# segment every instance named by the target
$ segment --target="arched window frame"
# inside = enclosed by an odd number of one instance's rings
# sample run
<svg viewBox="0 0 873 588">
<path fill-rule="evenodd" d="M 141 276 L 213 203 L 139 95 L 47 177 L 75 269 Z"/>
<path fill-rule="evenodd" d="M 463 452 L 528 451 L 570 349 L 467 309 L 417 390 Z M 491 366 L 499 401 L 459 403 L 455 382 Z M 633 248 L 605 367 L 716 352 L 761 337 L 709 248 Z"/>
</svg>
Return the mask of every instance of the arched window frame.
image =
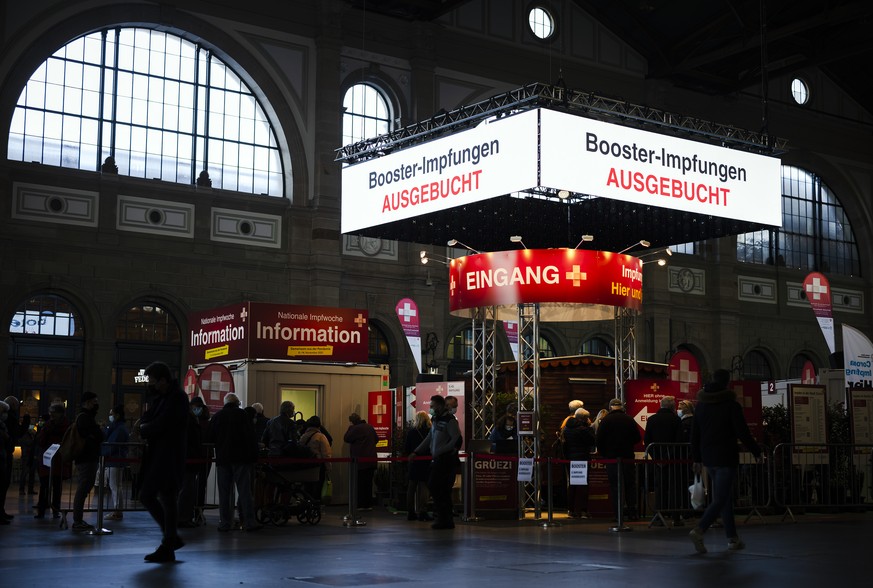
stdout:
<svg viewBox="0 0 873 588">
<path fill-rule="evenodd" d="M 372 80 L 364 80 L 351 85 L 343 92 L 342 103 L 343 112 L 342 123 L 342 144 L 347 145 L 382 135 L 394 130 L 394 122 L 396 118 L 396 105 L 390 95 L 378 81 Z"/>
<path fill-rule="evenodd" d="M 834 274 L 861 276 L 858 248 L 848 217 L 833 191 L 814 173 L 792 166 L 782 166 L 782 181 L 783 227 L 779 229 L 766 229 L 743 234 L 737 236 L 737 261 L 782 266 L 798 269 L 821 271 Z"/>
<path fill-rule="evenodd" d="M 171 312 L 158 303 L 150 301 L 141 301 L 131 306 L 119 316 L 116 326 L 116 342 L 130 342 L 180 345 L 182 341 L 181 336 L 181 329 L 176 319 Z"/>
<path fill-rule="evenodd" d="M 217 57 L 204 43 L 189 41 L 178 33 L 143 27 L 110 27 L 74 39 L 53 53 L 34 73 L 22 91 L 14 113 L 7 148 L 9 159 L 109 173 L 274 196 L 285 196 L 283 161 L 273 127 L 256 96 L 229 64 Z"/>
<path fill-rule="evenodd" d="M 10 323 L 10 334 L 34 335 L 84 338 L 84 322 L 80 313 L 71 302 L 61 296 L 54 294 L 43 293 L 33 295 L 17 307 Z"/>
</svg>

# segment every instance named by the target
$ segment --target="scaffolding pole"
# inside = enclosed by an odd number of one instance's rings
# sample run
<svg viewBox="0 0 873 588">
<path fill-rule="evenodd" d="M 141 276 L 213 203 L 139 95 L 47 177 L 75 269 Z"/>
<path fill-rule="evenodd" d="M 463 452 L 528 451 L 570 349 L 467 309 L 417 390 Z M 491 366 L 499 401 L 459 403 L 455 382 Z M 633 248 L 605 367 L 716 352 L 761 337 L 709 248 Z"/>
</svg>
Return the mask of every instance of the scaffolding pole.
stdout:
<svg viewBox="0 0 873 588">
<path fill-rule="evenodd" d="M 488 439 L 493 428 L 496 417 L 496 408 L 495 397 L 497 369 L 495 351 L 496 322 L 496 307 L 478 307 L 473 310 L 472 323 L 473 341 L 472 382 L 471 401 L 472 421 L 471 434 L 473 439 Z"/>
<path fill-rule="evenodd" d="M 518 304 L 518 340 L 519 346 L 517 396 L 517 411 L 534 411 L 534 425 L 533 435 L 519 435 L 518 458 L 536 458 L 540 456 L 539 407 L 539 380 L 540 373 L 539 350 L 539 304 L 531 303 Z M 527 509 L 533 508 L 536 519 L 540 518 L 541 513 L 540 488 L 541 469 L 535 461 L 532 482 L 519 482 L 519 518 L 524 518 Z"/>
</svg>

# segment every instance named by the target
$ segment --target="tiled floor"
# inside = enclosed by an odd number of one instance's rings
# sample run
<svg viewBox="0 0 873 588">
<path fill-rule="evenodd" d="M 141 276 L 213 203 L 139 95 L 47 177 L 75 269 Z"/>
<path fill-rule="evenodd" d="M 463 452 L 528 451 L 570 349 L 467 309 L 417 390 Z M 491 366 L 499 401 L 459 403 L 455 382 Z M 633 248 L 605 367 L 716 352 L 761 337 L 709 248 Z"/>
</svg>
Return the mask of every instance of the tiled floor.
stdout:
<svg viewBox="0 0 873 588">
<path fill-rule="evenodd" d="M 705 536 L 710 553 L 697 556 L 687 536 L 689 528 L 649 528 L 648 522 L 630 523 L 630 532 L 612 532 L 610 522 L 555 519 L 556 526 L 544 527 L 541 520 L 459 522 L 453 531 L 435 531 L 425 522 L 408 522 L 404 513 L 393 514 L 384 509 L 359 513 L 363 526 L 344 526 L 342 506 L 329 506 L 318 525 L 267 526 L 256 532 L 217 533 L 215 511 L 208 513 L 207 526 L 182 530 L 187 545 L 178 552 L 175 564 L 147 564 L 142 558 L 159 544 L 159 531 L 145 512 L 127 513 L 123 521 L 104 521 L 107 535 L 82 535 L 59 529 L 56 520 L 33 520 L 30 496 L 19 496 L 14 486 L 7 501 L 6 510 L 16 515 L 11 525 L 0 527 L 0 586 L 54 588 L 78 587 L 273 586 L 474 586 L 488 588 L 584 585 L 602 587 L 635 586 L 773 588 L 868 586 L 873 568 L 873 513 L 796 515 L 796 523 L 774 515 L 740 524 L 739 533 L 748 545 L 744 551 L 728 553 L 721 529 L 713 529 Z"/>
</svg>

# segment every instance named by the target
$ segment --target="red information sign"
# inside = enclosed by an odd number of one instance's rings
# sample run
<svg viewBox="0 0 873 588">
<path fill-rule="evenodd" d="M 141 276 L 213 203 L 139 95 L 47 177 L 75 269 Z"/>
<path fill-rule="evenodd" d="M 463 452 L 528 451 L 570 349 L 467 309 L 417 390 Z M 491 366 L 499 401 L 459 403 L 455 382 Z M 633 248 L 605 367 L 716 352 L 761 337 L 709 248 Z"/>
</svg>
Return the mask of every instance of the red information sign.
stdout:
<svg viewBox="0 0 873 588">
<path fill-rule="evenodd" d="M 227 367 L 221 364 L 210 364 L 204 368 L 199 377 L 198 386 L 202 394 L 205 404 L 213 415 L 219 409 L 223 408 L 225 395 L 235 391 L 235 385 L 231 374 Z"/>
<path fill-rule="evenodd" d="M 196 365 L 213 361 L 230 361 L 244 359 L 290 359 L 316 361 L 366 363 L 368 359 L 368 316 L 366 310 L 246 302 L 235 305 L 191 314 L 188 321 L 191 326 L 189 345 L 189 363 Z"/>
<path fill-rule="evenodd" d="M 686 396 L 679 393 L 681 384 L 682 383 L 670 380 L 638 379 L 640 380 L 629 380 L 626 384 L 625 406 L 628 414 L 633 417 L 640 429 L 641 438 L 643 437 L 648 417 L 660 410 L 660 401 L 664 396 L 676 396 L 677 403 Z M 645 450 L 642 442 L 635 447 L 635 451 L 640 452 Z"/>
<path fill-rule="evenodd" d="M 383 391 L 373 391 L 368 393 L 368 416 L 367 421 L 375 430 L 379 440 L 376 447 L 381 451 L 390 451 L 392 432 L 391 412 L 393 400 L 391 390 L 385 390 Z"/>
</svg>

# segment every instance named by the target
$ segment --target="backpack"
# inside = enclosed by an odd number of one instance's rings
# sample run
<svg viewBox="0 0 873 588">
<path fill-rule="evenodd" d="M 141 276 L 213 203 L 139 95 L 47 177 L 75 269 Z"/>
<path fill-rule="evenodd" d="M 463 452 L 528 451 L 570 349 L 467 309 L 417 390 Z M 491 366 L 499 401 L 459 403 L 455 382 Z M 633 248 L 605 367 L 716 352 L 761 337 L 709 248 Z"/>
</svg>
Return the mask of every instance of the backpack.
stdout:
<svg viewBox="0 0 873 588">
<path fill-rule="evenodd" d="M 85 448 L 85 439 L 79 433 L 76 420 L 67 429 L 64 434 L 59 448 L 57 452 L 63 462 L 73 462 L 81 455 Z"/>
</svg>

